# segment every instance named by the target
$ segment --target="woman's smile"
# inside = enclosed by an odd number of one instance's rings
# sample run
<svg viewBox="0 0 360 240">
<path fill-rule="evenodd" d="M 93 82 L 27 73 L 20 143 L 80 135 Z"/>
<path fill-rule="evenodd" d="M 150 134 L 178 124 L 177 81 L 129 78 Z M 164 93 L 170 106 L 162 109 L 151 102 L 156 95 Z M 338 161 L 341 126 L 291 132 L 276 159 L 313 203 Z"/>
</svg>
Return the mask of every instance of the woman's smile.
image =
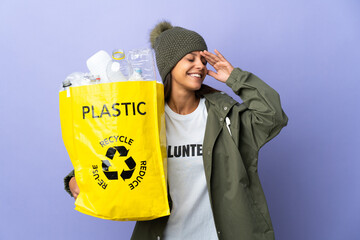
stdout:
<svg viewBox="0 0 360 240">
<path fill-rule="evenodd" d="M 190 75 L 192 77 L 201 79 L 202 78 L 202 74 L 200 73 L 188 73 L 188 75 Z"/>
</svg>

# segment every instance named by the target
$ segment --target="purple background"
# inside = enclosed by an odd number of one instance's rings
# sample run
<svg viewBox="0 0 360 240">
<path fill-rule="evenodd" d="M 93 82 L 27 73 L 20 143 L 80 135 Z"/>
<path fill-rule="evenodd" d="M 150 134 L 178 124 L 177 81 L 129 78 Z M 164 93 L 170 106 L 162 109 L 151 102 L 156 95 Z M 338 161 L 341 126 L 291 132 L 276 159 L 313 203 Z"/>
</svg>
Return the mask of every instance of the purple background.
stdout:
<svg viewBox="0 0 360 240">
<path fill-rule="evenodd" d="M 197 31 L 206 39 L 210 50 L 219 49 L 233 65 L 255 73 L 280 93 L 283 107 L 289 118 L 289 124 L 278 137 L 266 145 L 260 152 L 259 172 L 267 199 L 277 238 L 281 240 L 360 239 L 359 228 L 360 221 L 359 138 L 359 107 L 360 67 L 360 4 L 358 0 L 333 0 L 291 1 L 287 0 L 221 1 L 159 1 L 76 0 L 50 1 L 0 0 L 0 46 L 1 50 L 0 125 L 1 134 L 0 147 L 2 153 L 0 171 L 0 239 L 129 239 L 133 228 L 133 222 L 116 222 L 94 218 L 74 211 L 74 202 L 63 190 L 63 178 L 72 168 L 71 164 L 61 138 L 58 104 L 58 90 L 63 79 L 72 72 L 79 71 L 87 72 L 86 59 L 97 51 L 103 49 L 109 52 L 116 47 L 128 49 L 148 46 L 148 35 L 151 28 L 161 19 L 168 19 L 174 24 Z M 230 93 L 229 88 L 208 77 L 206 83 Z"/>
</svg>

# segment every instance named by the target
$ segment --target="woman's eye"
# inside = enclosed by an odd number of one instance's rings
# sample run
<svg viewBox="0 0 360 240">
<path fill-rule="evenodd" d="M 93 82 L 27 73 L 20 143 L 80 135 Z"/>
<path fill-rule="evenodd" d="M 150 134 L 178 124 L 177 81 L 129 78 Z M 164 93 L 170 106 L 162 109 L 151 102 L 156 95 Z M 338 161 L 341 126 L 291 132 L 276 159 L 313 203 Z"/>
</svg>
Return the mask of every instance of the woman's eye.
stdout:
<svg viewBox="0 0 360 240">
<path fill-rule="evenodd" d="M 188 59 L 188 61 L 193 62 L 194 62 L 194 59 Z"/>
</svg>

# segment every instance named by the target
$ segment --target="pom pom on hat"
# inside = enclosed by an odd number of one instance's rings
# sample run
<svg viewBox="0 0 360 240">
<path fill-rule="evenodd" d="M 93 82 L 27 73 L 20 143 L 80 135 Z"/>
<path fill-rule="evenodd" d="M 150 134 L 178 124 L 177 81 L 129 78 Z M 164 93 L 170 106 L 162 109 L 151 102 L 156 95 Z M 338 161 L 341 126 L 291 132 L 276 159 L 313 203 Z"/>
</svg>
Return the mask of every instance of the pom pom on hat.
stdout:
<svg viewBox="0 0 360 240">
<path fill-rule="evenodd" d="M 162 21 L 156 25 L 153 29 L 150 34 L 150 39 L 151 45 L 155 52 L 156 57 L 156 61 L 158 69 L 163 81 L 167 75 L 180 60 L 187 54 L 194 51 L 200 51 L 207 50 L 207 46 L 205 41 L 202 36 L 195 32 L 184 28 L 178 27 L 177 26 L 173 27 L 168 21 Z"/>
<path fill-rule="evenodd" d="M 166 21 L 161 21 L 163 22 L 158 23 L 151 32 L 150 35 L 150 39 L 151 47 L 154 48 L 155 48 L 155 42 L 157 38 L 158 38 L 161 33 L 172 28 L 174 28 L 173 27 L 170 22 Z"/>
</svg>

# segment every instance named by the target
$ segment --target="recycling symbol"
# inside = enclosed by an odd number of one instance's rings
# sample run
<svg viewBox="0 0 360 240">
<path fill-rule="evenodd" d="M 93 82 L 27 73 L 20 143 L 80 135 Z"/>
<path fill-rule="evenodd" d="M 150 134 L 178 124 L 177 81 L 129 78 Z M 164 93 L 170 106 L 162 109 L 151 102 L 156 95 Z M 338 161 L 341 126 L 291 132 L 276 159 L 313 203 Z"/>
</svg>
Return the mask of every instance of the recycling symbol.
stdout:
<svg viewBox="0 0 360 240">
<path fill-rule="evenodd" d="M 109 147 L 107 151 L 105 156 L 111 160 L 102 160 L 102 168 L 105 175 L 108 179 L 109 180 L 118 180 L 118 171 L 111 171 L 110 169 L 111 165 L 110 161 L 114 160 L 114 161 L 119 159 L 118 156 L 121 159 L 127 157 L 128 153 L 129 149 L 128 151 L 124 146 L 116 146 L 112 147 Z M 135 169 L 136 165 L 136 163 L 132 157 L 128 157 L 125 161 L 125 163 L 128 168 L 127 170 L 123 169 L 123 170 L 120 175 L 120 176 L 124 181 L 131 178 Z M 118 153 L 119 155 L 116 154 Z"/>
</svg>

